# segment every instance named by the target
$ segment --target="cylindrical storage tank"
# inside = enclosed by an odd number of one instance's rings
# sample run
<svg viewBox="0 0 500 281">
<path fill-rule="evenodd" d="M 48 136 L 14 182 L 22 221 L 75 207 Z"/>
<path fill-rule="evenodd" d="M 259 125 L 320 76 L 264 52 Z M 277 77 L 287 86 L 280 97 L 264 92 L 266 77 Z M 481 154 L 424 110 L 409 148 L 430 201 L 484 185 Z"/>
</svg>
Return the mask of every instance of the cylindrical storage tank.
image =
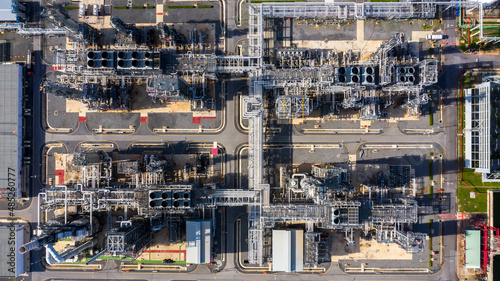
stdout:
<svg viewBox="0 0 500 281">
<path fill-rule="evenodd" d="M 118 66 L 121 67 L 126 67 L 127 63 L 125 62 L 127 61 L 121 60 L 118 61 Z"/>
<path fill-rule="evenodd" d="M 333 212 L 334 217 L 335 216 L 339 216 L 340 214 L 340 210 L 338 209 L 334 209 Z"/>
<path fill-rule="evenodd" d="M 399 82 L 406 82 L 406 77 L 404 76 L 400 76 L 399 78 Z"/>
<path fill-rule="evenodd" d="M 119 52 L 118 54 L 118 58 L 121 59 L 125 59 L 127 56 L 125 52 Z"/>
<path fill-rule="evenodd" d="M 171 195 L 169 191 L 164 191 L 162 194 L 162 198 L 164 199 L 168 199 L 172 196 Z"/>
<path fill-rule="evenodd" d="M 406 69 L 404 68 L 400 68 L 399 70 L 401 74 L 405 74 L 406 73 Z"/>
<path fill-rule="evenodd" d="M 105 51 L 101 53 L 101 57 L 104 59 L 108 59 L 109 57 L 109 53 Z"/>
<path fill-rule="evenodd" d="M 340 219 L 337 217 L 336 216 L 333 220 L 333 224 L 335 225 L 339 225 L 340 223 Z"/>
<path fill-rule="evenodd" d="M 185 199 L 189 199 L 190 197 L 190 192 L 184 192 L 183 197 Z"/>
<path fill-rule="evenodd" d="M 92 59 L 96 58 L 96 54 L 93 52 L 91 51 L 87 53 L 87 57 L 90 59 Z"/>
<path fill-rule="evenodd" d="M 151 54 L 153 53 L 147 52 L 144 54 L 144 57 L 148 59 L 151 58 L 152 58 L 153 55 Z"/>
<path fill-rule="evenodd" d="M 140 62 L 137 60 L 132 60 L 132 66 L 135 67 L 140 67 Z"/>
<path fill-rule="evenodd" d="M 153 200 L 149 202 L 149 206 L 152 207 L 156 207 L 156 201 Z"/>
<path fill-rule="evenodd" d="M 139 52 L 134 51 L 133 53 L 132 51 L 132 58 L 134 59 L 138 59 L 139 57 Z"/>
<path fill-rule="evenodd" d="M 154 192 L 150 192 L 149 196 L 151 200 L 152 199 L 155 199 L 156 197 L 156 193 Z"/>
<path fill-rule="evenodd" d="M 339 76 L 338 78 L 339 82 L 343 83 L 347 81 L 346 80 L 345 76 Z"/>
<path fill-rule="evenodd" d="M 372 75 L 368 75 L 367 77 L 366 75 L 366 82 L 371 83 L 375 82 L 374 81 L 374 79 Z"/>
<path fill-rule="evenodd" d="M 354 83 L 358 83 L 359 81 L 359 76 L 355 75 L 354 74 L 351 78 L 351 81 Z"/>
<path fill-rule="evenodd" d="M 171 201 L 169 200 L 163 200 L 161 205 L 162 205 L 163 208 L 166 208 L 171 207 Z"/>
<path fill-rule="evenodd" d="M 369 74 L 373 74 L 374 72 L 374 71 L 373 67 L 367 67 L 366 69 L 366 73 Z"/>
<path fill-rule="evenodd" d="M 414 82 L 415 80 L 414 76 L 408 76 L 408 78 L 407 78 L 409 82 Z"/>
<path fill-rule="evenodd" d="M 175 199 L 179 199 L 181 196 L 182 195 L 178 192 L 174 192 L 173 194 L 173 198 Z"/>
<path fill-rule="evenodd" d="M 173 207 L 177 208 L 180 207 L 180 201 L 182 200 L 177 200 L 173 202 Z"/>
<path fill-rule="evenodd" d="M 189 207 L 190 206 L 190 202 L 186 200 L 184 200 L 183 205 L 185 207 Z"/>
<path fill-rule="evenodd" d="M 108 60 L 102 60 L 102 67 L 109 67 L 110 65 L 110 61 Z"/>
<path fill-rule="evenodd" d="M 413 74 L 415 71 L 416 70 L 412 67 L 408 67 L 407 69 L 407 73 Z"/>
<path fill-rule="evenodd" d="M 343 67 L 339 67 L 338 69 L 338 73 L 343 74 L 347 73 L 346 72 L 345 68 Z"/>
<path fill-rule="evenodd" d="M 359 68 L 357 67 L 352 67 L 351 69 L 351 73 L 354 74 L 359 74 Z"/>
<path fill-rule="evenodd" d="M 90 67 L 95 67 L 96 64 L 94 60 L 88 60 L 87 64 L 89 68 Z"/>
<path fill-rule="evenodd" d="M 148 60 L 147 59 L 144 63 L 146 67 L 148 67 L 152 66 L 152 61 Z"/>
</svg>

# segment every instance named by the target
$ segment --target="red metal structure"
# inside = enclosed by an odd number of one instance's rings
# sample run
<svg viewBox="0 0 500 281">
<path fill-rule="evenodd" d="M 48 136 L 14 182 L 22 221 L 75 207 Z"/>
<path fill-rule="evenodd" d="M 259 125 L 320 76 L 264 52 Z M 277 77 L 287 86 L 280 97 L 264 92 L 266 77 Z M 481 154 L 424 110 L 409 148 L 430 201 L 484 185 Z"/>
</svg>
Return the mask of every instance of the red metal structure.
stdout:
<svg viewBox="0 0 500 281">
<path fill-rule="evenodd" d="M 492 231 L 496 233 L 495 237 L 496 237 L 498 243 L 497 247 L 500 247 L 500 232 L 499 228 L 491 227 L 487 225 L 481 224 L 477 226 L 480 227 L 482 231 L 483 243 L 482 248 L 482 252 L 483 256 L 481 268 L 482 269 L 482 273 L 485 274 L 486 273 L 486 269 L 489 261 L 489 253 L 492 252 L 497 252 L 495 251 L 489 250 L 489 231 Z"/>
</svg>

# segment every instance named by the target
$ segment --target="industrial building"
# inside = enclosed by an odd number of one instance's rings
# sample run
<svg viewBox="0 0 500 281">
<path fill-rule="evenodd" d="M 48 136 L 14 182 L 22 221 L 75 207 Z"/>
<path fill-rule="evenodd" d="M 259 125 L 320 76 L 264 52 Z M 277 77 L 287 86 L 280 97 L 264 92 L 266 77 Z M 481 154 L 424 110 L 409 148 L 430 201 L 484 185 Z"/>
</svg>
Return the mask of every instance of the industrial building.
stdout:
<svg viewBox="0 0 500 281">
<path fill-rule="evenodd" d="M 211 263 L 212 234 L 211 227 L 211 221 L 207 220 L 195 221 L 190 220 L 186 222 L 186 242 L 187 246 L 186 253 L 186 262 L 196 264 Z"/>
<path fill-rule="evenodd" d="M 481 173 L 483 182 L 500 181 L 500 175 L 492 170 L 492 155 L 494 152 L 491 147 L 491 120 L 493 112 L 492 108 L 491 95 L 499 91 L 500 85 L 495 77 L 491 78 L 485 77 L 485 81 L 477 85 L 473 88 L 465 89 L 465 125 L 463 130 L 465 138 L 465 159 L 464 164 L 465 168 L 471 168 L 477 173 Z"/>
<path fill-rule="evenodd" d="M 23 136 L 25 125 L 23 103 L 24 88 L 23 75 L 23 67 L 17 64 L 0 64 L 0 103 L 2 107 L 0 111 L 1 119 L 0 127 L 1 135 L 1 152 L 4 156 L 0 164 L 0 168 L 7 173 L 0 180 L 1 188 L 14 187 L 16 192 L 12 192 L 16 199 L 20 199 L 24 190 L 23 188 L 27 171 L 23 164 Z"/>
<path fill-rule="evenodd" d="M 0 261 L 2 265 L 0 268 L 0 277 L 14 278 L 26 272 L 25 260 L 28 259 L 16 250 L 16 249 L 25 243 L 25 227 L 20 225 L 13 225 L 0 225 L 0 251 L 2 254 L 0 258 Z"/>
<path fill-rule="evenodd" d="M 272 232 L 272 253 L 273 251 L 272 261 L 273 271 L 282 271 L 286 272 L 297 271 L 302 271 L 304 266 L 304 234 L 302 229 L 278 230 L 274 229 Z"/>
</svg>

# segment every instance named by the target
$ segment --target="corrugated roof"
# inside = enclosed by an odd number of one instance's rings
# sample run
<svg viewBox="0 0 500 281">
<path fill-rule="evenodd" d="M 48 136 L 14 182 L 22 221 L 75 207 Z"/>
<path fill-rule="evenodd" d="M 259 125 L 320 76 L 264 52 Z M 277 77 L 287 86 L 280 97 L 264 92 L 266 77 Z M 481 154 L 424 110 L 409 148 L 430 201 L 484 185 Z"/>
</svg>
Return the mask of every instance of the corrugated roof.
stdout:
<svg viewBox="0 0 500 281">
<path fill-rule="evenodd" d="M 466 230 L 465 239 L 465 268 L 471 268 L 475 269 L 480 268 L 480 264 L 481 260 L 480 255 L 481 251 L 480 246 L 480 239 L 481 237 L 480 230 Z"/>
<path fill-rule="evenodd" d="M 19 189 L 20 182 L 18 176 L 20 172 L 21 155 L 18 154 L 22 136 L 22 126 L 20 102 L 22 86 L 21 75 L 22 67 L 15 64 L 0 64 L 0 152 L 2 160 L 0 162 L 0 171 L 4 171 L 0 176 L 0 186 L 5 187 L 9 186 L 9 178 L 14 178 L 7 173 L 11 172 L 16 174 L 16 188 Z"/>
<path fill-rule="evenodd" d="M 9 21 L 17 21 L 17 17 L 16 14 L 13 13 L 11 8 L 12 2 L 11 0 L 0 0 L 0 22 Z"/>
</svg>

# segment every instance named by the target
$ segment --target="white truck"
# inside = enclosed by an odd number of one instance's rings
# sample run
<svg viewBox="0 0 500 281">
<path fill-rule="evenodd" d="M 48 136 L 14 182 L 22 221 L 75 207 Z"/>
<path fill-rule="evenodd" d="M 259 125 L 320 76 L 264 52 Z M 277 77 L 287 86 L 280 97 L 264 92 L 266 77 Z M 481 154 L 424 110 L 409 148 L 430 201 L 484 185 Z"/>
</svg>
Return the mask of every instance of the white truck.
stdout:
<svg viewBox="0 0 500 281">
<path fill-rule="evenodd" d="M 441 34 L 430 34 L 426 36 L 426 39 L 429 40 L 440 40 L 444 39 L 444 36 Z"/>
</svg>

